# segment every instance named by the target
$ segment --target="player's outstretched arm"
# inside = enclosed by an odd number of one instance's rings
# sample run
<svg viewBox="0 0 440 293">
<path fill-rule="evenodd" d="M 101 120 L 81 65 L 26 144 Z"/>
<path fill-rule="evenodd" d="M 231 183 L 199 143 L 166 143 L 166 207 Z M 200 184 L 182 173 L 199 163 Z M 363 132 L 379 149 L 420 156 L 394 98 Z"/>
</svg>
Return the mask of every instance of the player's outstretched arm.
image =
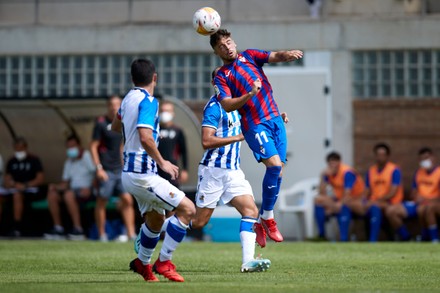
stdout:
<svg viewBox="0 0 440 293">
<path fill-rule="evenodd" d="M 173 180 L 177 179 L 179 172 L 179 168 L 170 162 L 164 159 L 157 148 L 156 143 L 153 137 L 152 129 L 148 128 L 138 128 L 139 135 L 141 144 L 150 157 L 155 161 L 162 170 L 171 175 Z"/>
<path fill-rule="evenodd" d="M 292 61 L 297 60 L 303 57 L 303 52 L 299 50 L 291 50 L 287 51 L 272 51 L 269 56 L 268 62 L 271 63 L 284 62 L 288 62 Z"/>
<path fill-rule="evenodd" d="M 205 150 L 208 149 L 212 149 L 217 148 L 228 145 L 232 143 L 238 142 L 244 140 L 244 136 L 242 134 L 226 137 L 218 137 L 215 135 L 216 131 L 214 128 L 208 127 L 202 127 L 202 145 Z"/>
<path fill-rule="evenodd" d="M 223 108 L 226 112 L 231 112 L 240 109 L 245 103 L 259 92 L 261 88 L 261 80 L 257 78 L 252 86 L 252 90 L 249 92 L 239 97 L 235 98 L 225 98 L 220 102 Z"/>
</svg>

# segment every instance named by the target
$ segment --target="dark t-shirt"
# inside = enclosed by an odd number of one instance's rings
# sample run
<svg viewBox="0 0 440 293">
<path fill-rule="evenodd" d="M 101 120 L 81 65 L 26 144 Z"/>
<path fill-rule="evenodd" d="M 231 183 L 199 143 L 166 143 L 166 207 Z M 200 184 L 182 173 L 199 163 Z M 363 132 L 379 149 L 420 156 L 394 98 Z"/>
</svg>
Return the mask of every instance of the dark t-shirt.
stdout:
<svg viewBox="0 0 440 293">
<path fill-rule="evenodd" d="M 92 139 L 100 142 L 98 147 L 98 151 L 101 163 L 105 171 L 106 170 L 117 171 L 122 169 L 121 160 L 121 151 L 120 149 L 122 136 L 118 133 L 111 130 L 111 126 L 112 122 L 107 116 L 101 116 L 96 119 L 95 125 L 93 131 Z"/>
<path fill-rule="evenodd" d="M 182 170 L 187 170 L 187 154 L 185 138 L 184 134 L 181 128 L 174 125 L 170 127 L 161 127 L 160 132 L 160 136 L 159 145 L 158 149 L 161 154 L 163 158 L 175 164 L 177 164 L 180 158 L 181 159 L 182 165 Z M 167 173 L 163 172 L 159 167 L 158 172 L 160 176 L 170 181 L 171 176 Z"/>
<path fill-rule="evenodd" d="M 35 179 L 38 172 L 42 172 L 43 170 L 41 162 L 39 158 L 33 155 L 28 154 L 24 160 L 20 161 L 14 157 L 9 160 L 7 165 L 6 172 L 11 175 L 14 181 L 22 183 L 25 183 Z"/>
</svg>

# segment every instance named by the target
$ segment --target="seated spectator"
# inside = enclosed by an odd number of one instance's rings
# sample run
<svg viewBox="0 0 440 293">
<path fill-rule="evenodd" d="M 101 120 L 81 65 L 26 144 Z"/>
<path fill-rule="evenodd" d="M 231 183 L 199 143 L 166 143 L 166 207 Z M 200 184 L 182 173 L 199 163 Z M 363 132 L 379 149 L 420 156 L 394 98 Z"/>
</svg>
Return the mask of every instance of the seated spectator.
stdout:
<svg viewBox="0 0 440 293">
<path fill-rule="evenodd" d="M 4 180 L 4 185 L 7 190 L 9 195 L 0 197 L 0 210 L 2 209 L 2 205 L 4 200 L 12 194 L 13 208 L 13 221 L 14 219 L 11 235 L 17 237 L 21 236 L 22 230 L 22 221 L 25 201 L 39 200 L 40 191 L 41 187 L 44 182 L 44 175 L 42 165 L 40 159 L 36 156 L 29 153 L 27 141 L 22 137 L 18 137 L 14 139 L 14 157 L 9 160 L 7 164 Z"/>
<path fill-rule="evenodd" d="M 60 203 L 63 198 L 73 224 L 73 230 L 68 234 L 68 238 L 72 240 L 81 240 L 85 239 L 80 217 L 80 204 L 88 201 L 93 198 L 93 181 L 95 177 L 95 167 L 90 152 L 81 148 L 80 139 L 73 135 L 67 138 L 66 143 L 66 152 L 67 158 L 64 165 L 62 178 L 62 182 L 57 184 L 50 184 L 47 196 L 50 211 L 54 224 L 53 230 L 43 236 L 47 239 L 57 239 L 64 238 L 64 228 L 62 224 L 60 210 Z"/>
<path fill-rule="evenodd" d="M 370 167 L 366 175 L 366 197 L 368 200 L 366 206 L 367 214 L 370 224 L 370 232 L 369 239 L 372 243 L 378 240 L 382 222 L 382 216 L 390 206 L 400 204 L 403 199 L 403 189 L 400 168 L 389 160 L 391 150 L 387 144 L 380 143 L 375 146 L 373 150 L 375 157 L 376 163 Z"/>
<path fill-rule="evenodd" d="M 360 175 L 352 168 L 342 163 L 340 154 L 333 152 L 327 155 L 327 163 L 328 167 L 322 173 L 319 194 L 315 199 L 315 215 L 318 226 L 320 238 L 325 238 L 325 225 L 326 217 L 331 216 L 337 216 L 340 232 L 340 241 L 349 241 L 349 230 L 352 213 L 363 216 L 365 212 L 363 204 L 363 196 L 365 187 L 364 182 Z M 334 197 L 327 195 L 327 184 L 333 188 Z"/>
<path fill-rule="evenodd" d="M 429 239 L 434 242 L 438 242 L 439 238 L 438 233 L 436 217 L 436 210 L 438 201 L 440 198 L 440 167 L 436 165 L 432 150 L 429 148 L 421 148 L 418 153 L 420 166 L 414 176 L 412 186 L 412 201 L 406 201 L 401 204 L 388 209 L 387 215 L 393 228 L 394 228 L 402 241 L 410 240 L 411 236 L 403 222 L 404 219 L 418 217 L 423 229 L 422 234 L 422 239 Z"/>
</svg>

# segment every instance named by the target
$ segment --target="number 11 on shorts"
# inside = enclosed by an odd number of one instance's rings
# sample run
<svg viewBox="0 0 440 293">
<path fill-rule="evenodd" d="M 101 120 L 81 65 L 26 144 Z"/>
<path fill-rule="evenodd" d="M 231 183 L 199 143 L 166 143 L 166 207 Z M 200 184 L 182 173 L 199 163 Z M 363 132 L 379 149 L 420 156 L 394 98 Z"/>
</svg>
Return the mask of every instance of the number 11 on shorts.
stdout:
<svg viewBox="0 0 440 293">
<path fill-rule="evenodd" d="M 260 133 L 256 133 L 255 135 L 255 139 L 258 141 L 260 145 L 263 145 L 263 139 L 265 143 L 268 143 L 269 142 L 266 134 L 265 131 L 261 131 Z"/>
</svg>

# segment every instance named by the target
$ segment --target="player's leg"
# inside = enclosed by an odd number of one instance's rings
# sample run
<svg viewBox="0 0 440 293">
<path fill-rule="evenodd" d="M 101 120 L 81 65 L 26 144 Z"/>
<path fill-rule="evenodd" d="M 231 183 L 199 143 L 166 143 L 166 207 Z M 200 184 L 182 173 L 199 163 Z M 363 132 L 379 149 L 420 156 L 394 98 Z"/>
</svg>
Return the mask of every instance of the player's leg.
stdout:
<svg viewBox="0 0 440 293">
<path fill-rule="evenodd" d="M 386 209 L 385 214 L 390 224 L 399 236 L 401 240 L 406 241 L 412 237 L 404 224 L 403 219 L 408 218 L 414 217 L 417 215 L 416 211 L 416 207 L 415 203 L 411 202 L 404 202 L 401 204 L 397 204 L 391 205 Z"/>
<path fill-rule="evenodd" d="M 22 220 L 24 205 L 24 196 L 23 192 L 19 191 L 17 191 L 13 193 L 13 213 L 14 223 L 13 232 L 14 236 L 21 236 L 21 232 Z"/>
<path fill-rule="evenodd" d="M 387 207 L 379 205 L 375 203 L 371 203 L 373 204 L 368 204 L 366 213 L 367 219 L 368 219 L 370 228 L 369 239 L 370 242 L 377 242 L 379 237 L 381 227 L 382 223 L 382 208 L 384 209 Z"/>
<path fill-rule="evenodd" d="M 429 237 L 432 242 L 438 242 L 439 240 L 437 222 L 435 208 L 434 203 L 430 203 L 426 205 L 425 218 L 428 230 Z"/>
<path fill-rule="evenodd" d="M 194 219 L 191 220 L 190 224 L 190 228 L 193 229 L 200 229 L 204 227 L 209 221 L 211 217 L 214 210 L 213 208 L 204 208 L 196 207 L 196 213 Z"/>
<path fill-rule="evenodd" d="M 107 172 L 109 176 L 107 181 L 99 181 L 99 187 L 95 205 L 95 222 L 97 227 L 99 240 L 103 242 L 108 242 L 108 237 L 105 230 L 106 214 L 106 206 L 110 198 L 114 192 L 116 182 L 113 177 L 111 172 Z"/>
<path fill-rule="evenodd" d="M 258 214 L 258 210 L 255 204 L 254 197 L 249 194 L 236 196 L 229 203 L 236 208 L 242 217 L 240 224 L 240 239 L 242 250 L 242 261 L 241 272 L 262 272 L 267 270 L 271 266 L 271 261 L 267 259 L 255 258 L 255 250 L 256 234 L 253 229 L 253 227 L 257 220 Z"/>
<path fill-rule="evenodd" d="M 77 196 L 74 190 L 70 189 L 69 189 L 64 192 L 64 199 L 65 203 L 73 224 L 73 228 L 72 230 L 68 235 L 69 239 L 74 240 L 83 240 L 84 238 L 83 230 L 81 225 L 79 205 L 78 206 Z"/>
<path fill-rule="evenodd" d="M 317 223 L 318 229 L 318 237 L 324 239 L 325 239 L 326 235 L 325 228 L 325 223 L 328 216 L 331 216 L 336 208 L 334 199 L 326 195 L 319 195 L 314 199 L 315 205 L 315 218 Z"/>
<path fill-rule="evenodd" d="M 127 235 L 128 239 L 134 240 L 133 239 L 137 237 L 136 236 L 135 227 L 135 217 L 133 205 L 133 200 L 132 196 L 128 193 L 125 192 L 120 194 L 119 207 L 123 222 L 126 228 Z"/>
<path fill-rule="evenodd" d="M 50 184 L 48 188 L 47 199 L 49 211 L 51 215 L 53 222 L 53 228 L 49 233 L 45 233 L 44 236 L 48 240 L 62 238 L 64 233 L 64 229 L 62 225 L 61 217 L 60 212 L 60 195 L 55 184 Z"/>
</svg>

